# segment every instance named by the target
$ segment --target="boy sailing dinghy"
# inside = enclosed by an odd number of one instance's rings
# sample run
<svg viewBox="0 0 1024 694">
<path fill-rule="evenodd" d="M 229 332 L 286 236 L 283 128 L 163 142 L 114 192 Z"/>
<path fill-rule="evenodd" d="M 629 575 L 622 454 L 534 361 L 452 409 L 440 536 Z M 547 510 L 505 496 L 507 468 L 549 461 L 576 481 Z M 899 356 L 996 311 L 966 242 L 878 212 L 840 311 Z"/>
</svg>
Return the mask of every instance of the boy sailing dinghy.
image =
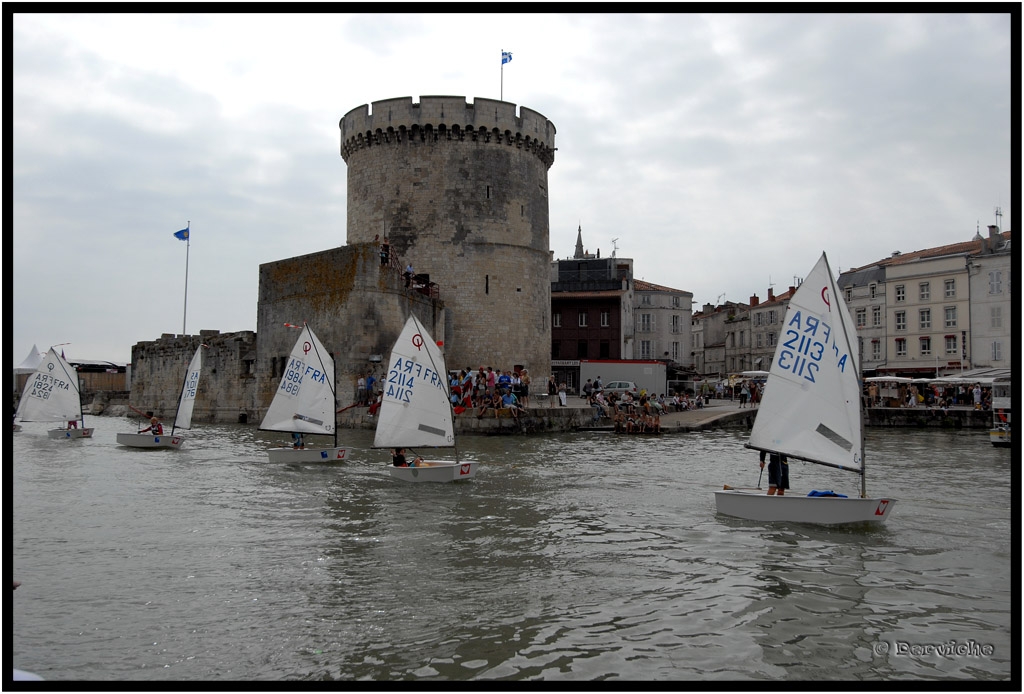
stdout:
<svg viewBox="0 0 1024 694">
<path fill-rule="evenodd" d="M 478 463 L 460 461 L 455 443 L 453 413 L 444 358 L 438 346 L 415 316 L 410 316 L 391 352 L 373 446 L 379 448 L 402 448 L 418 446 L 455 448 L 455 461 L 420 461 L 414 466 L 404 467 L 388 466 L 391 476 L 407 482 L 448 482 L 470 479 L 475 475 Z"/>
<path fill-rule="evenodd" d="M 69 439 L 90 438 L 95 429 L 85 427 L 82 406 L 78 373 L 52 346 L 25 385 L 16 415 L 18 421 L 33 421 L 75 423 L 74 427 L 64 427 L 47 430 L 50 439 Z"/>
<path fill-rule="evenodd" d="M 301 326 L 285 323 L 285 327 L 298 328 L 302 331 L 292 350 L 278 388 L 259 429 L 265 431 L 279 431 L 293 434 L 294 445 L 287 447 L 272 448 L 268 451 L 270 463 L 295 463 L 340 461 L 346 458 L 346 449 L 337 446 L 335 373 L 334 360 L 306 323 Z M 302 437 L 306 434 L 331 435 L 334 440 L 334 448 L 306 448 Z"/>
<path fill-rule="evenodd" d="M 867 498 L 864 459 L 862 397 L 856 336 L 851 318 L 824 254 L 791 298 L 783 323 L 777 349 L 747 447 L 860 474 L 860 498 L 831 495 L 768 495 L 762 490 L 726 487 L 714 493 L 718 513 L 756 521 L 782 521 L 831 525 L 885 521 L 896 500 L 890 498 Z"/>
<path fill-rule="evenodd" d="M 183 382 L 176 413 L 170 435 L 149 432 L 129 433 L 118 433 L 115 438 L 118 444 L 131 447 L 151 449 L 164 448 L 179 449 L 185 439 L 181 434 L 175 434 L 175 429 L 190 429 L 192 416 L 202 365 L 202 349 L 207 346 L 201 344 L 197 349 L 189 365 Z"/>
</svg>

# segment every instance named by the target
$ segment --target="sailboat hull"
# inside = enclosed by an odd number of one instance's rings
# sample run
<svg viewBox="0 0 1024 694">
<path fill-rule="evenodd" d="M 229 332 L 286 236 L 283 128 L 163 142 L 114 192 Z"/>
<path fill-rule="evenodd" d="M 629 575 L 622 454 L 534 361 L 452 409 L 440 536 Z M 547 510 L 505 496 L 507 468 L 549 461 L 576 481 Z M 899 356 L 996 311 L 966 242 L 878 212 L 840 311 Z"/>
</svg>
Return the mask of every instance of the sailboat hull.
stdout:
<svg viewBox="0 0 1024 694">
<path fill-rule="evenodd" d="M 269 463 L 300 463 L 323 462 L 337 462 L 346 460 L 347 448 L 327 448 L 321 449 L 311 448 L 297 449 L 290 447 L 268 449 Z"/>
<path fill-rule="evenodd" d="M 49 438 L 54 439 L 70 439 L 91 438 L 95 428 L 89 428 L 69 429 L 59 428 L 57 429 L 52 429 L 47 432 Z"/>
<path fill-rule="evenodd" d="M 990 430 L 990 441 L 993 446 L 1000 447 L 1011 447 L 1011 431 L 1008 426 L 1004 428 L 998 428 Z"/>
<path fill-rule="evenodd" d="M 476 462 L 432 462 L 413 467 L 402 467 L 388 466 L 391 476 L 402 481 L 415 483 L 420 482 L 450 482 L 470 479 L 475 476 L 478 465 Z"/>
<path fill-rule="evenodd" d="M 116 440 L 119 445 L 137 448 L 154 449 L 176 449 L 180 448 L 185 439 L 180 435 L 155 435 L 147 433 L 117 433 Z"/>
<path fill-rule="evenodd" d="M 778 496 L 769 496 L 762 490 L 733 490 L 715 491 L 716 507 L 718 513 L 748 520 L 787 522 L 832 525 L 863 523 L 881 523 L 887 519 L 895 503 L 896 499 L 870 498 L 814 497 L 790 495 Z"/>
</svg>

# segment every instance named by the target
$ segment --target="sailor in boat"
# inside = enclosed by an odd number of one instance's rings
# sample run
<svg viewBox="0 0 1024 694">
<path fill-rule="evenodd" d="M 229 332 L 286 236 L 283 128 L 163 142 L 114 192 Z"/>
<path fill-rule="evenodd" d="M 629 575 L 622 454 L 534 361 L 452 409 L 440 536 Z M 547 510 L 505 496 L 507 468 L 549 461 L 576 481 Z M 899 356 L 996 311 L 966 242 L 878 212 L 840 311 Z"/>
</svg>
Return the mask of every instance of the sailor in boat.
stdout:
<svg viewBox="0 0 1024 694">
<path fill-rule="evenodd" d="M 304 435 L 300 432 L 292 432 L 293 445 L 293 449 L 304 449 Z"/>
<path fill-rule="evenodd" d="M 415 467 L 424 465 L 421 456 L 416 456 L 411 464 L 406 461 L 405 456 L 405 448 L 397 448 L 392 450 L 393 462 L 393 466 L 398 467 Z"/>
<path fill-rule="evenodd" d="M 789 489 L 788 466 L 788 461 L 785 455 L 774 453 L 770 453 L 768 470 L 769 484 L 768 495 L 774 495 L 783 496 L 786 489 Z M 762 450 L 759 455 L 760 463 L 760 468 L 764 470 L 766 451 Z"/>
<path fill-rule="evenodd" d="M 162 425 L 159 420 L 156 416 L 152 416 L 150 420 L 150 426 L 142 430 L 138 433 L 144 433 L 149 432 L 154 435 L 163 435 L 163 429 Z"/>
</svg>

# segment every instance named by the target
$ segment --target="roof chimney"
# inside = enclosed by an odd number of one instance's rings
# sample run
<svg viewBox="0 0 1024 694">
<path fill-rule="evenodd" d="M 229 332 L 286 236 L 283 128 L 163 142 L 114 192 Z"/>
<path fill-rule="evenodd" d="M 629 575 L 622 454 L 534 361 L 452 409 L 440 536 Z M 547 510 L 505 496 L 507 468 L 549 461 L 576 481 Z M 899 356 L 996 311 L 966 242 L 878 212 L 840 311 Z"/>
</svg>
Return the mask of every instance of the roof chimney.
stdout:
<svg viewBox="0 0 1024 694">
<path fill-rule="evenodd" d="M 767 301 L 771 302 L 775 300 L 775 298 L 773 288 L 769 287 L 768 290 L 768 294 Z"/>
<path fill-rule="evenodd" d="M 752 308 L 757 306 L 759 302 L 759 299 L 757 295 L 751 295 L 750 300 L 750 307 Z"/>
</svg>

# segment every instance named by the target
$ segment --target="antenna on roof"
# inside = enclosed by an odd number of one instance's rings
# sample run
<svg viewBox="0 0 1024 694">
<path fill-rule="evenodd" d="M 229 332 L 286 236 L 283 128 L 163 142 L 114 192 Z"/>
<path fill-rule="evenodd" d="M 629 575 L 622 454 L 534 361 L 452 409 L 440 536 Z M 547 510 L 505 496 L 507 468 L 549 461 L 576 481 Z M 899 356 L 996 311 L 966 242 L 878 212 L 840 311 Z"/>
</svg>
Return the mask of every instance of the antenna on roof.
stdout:
<svg viewBox="0 0 1024 694">
<path fill-rule="evenodd" d="M 612 257 L 614 258 L 616 257 L 617 245 L 618 238 L 613 238 L 615 239 L 612 239 L 613 248 L 613 252 Z"/>
<path fill-rule="evenodd" d="M 1002 216 L 1001 207 L 997 206 L 995 209 L 995 215 L 997 219 L 997 225 L 1001 231 L 1002 228 L 1001 219 Z"/>
</svg>

